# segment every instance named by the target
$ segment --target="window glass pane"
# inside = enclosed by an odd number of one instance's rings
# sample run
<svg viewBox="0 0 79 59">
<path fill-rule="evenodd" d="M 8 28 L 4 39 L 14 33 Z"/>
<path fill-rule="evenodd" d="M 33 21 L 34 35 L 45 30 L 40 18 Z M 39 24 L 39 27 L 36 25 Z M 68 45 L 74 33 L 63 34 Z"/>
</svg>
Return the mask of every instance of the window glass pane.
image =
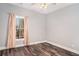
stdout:
<svg viewBox="0 0 79 59">
<path fill-rule="evenodd" d="M 19 29 L 19 38 L 24 38 L 24 29 Z"/>
<path fill-rule="evenodd" d="M 19 22 L 19 26 L 20 28 L 24 28 L 24 19 L 20 19 Z"/>
<path fill-rule="evenodd" d="M 22 18 L 16 18 L 16 28 L 24 28 L 24 19 Z"/>
<path fill-rule="evenodd" d="M 24 18 L 18 17 L 16 17 L 16 39 L 19 39 L 24 38 Z"/>
<path fill-rule="evenodd" d="M 19 29 L 16 29 L 16 39 L 19 39 Z"/>
<path fill-rule="evenodd" d="M 16 18 L 16 28 L 19 28 L 19 20 L 20 19 Z"/>
</svg>

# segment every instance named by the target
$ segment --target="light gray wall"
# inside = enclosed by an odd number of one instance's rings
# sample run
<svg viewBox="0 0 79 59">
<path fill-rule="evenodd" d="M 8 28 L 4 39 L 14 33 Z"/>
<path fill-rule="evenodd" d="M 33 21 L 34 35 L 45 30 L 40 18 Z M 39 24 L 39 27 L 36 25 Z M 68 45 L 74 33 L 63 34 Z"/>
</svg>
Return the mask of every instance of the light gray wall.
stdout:
<svg viewBox="0 0 79 59">
<path fill-rule="evenodd" d="M 54 12 L 55 13 L 48 14 L 47 25 L 47 40 L 53 43 L 55 43 L 65 47 L 71 48 L 75 50 L 79 51 L 79 4 L 74 4 L 74 5 L 66 7 L 67 8 L 63 8 Z"/>
<path fill-rule="evenodd" d="M 14 13 L 15 11 L 16 15 L 24 16 L 28 16 L 29 18 L 29 32 L 28 30 L 29 34 L 29 42 L 31 43 L 35 42 L 44 41 L 45 39 L 45 16 L 41 14 L 39 14 L 35 12 L 25 9 L 12 5 L 8 4 L 0 4 L 0 47 L 5 47 L 6 45 L 7 38 L 7 34 L 8 20 L 8 13 L 13 11 Z"/>
</svg>

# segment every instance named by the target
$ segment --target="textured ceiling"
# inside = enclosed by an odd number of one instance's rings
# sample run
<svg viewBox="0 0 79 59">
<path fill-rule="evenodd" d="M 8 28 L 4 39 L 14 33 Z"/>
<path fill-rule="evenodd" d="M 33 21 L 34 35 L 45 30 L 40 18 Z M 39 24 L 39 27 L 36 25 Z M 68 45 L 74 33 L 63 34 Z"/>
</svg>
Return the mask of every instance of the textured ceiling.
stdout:
<svg viewBox="0 0 79 59">
<path fill-rule="evenodd" d="M 46 14 L 50 13 L 62 8 L 66 7 L 70 5 L 72 5 L 72 3 L 48 3 L 48 8 L 44 9 L 46 8 L 40 8 L 40 3 L 11 3 L 14 5 L 22 7 L 28 9 L 35 11 L 39 13 Z"/>
</svg>

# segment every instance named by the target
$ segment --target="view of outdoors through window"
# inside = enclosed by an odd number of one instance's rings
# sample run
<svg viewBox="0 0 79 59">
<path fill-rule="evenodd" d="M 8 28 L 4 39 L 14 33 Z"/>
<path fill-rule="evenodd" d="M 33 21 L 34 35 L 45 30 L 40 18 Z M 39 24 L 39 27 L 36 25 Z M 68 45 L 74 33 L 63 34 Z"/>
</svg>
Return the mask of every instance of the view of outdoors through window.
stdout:
<svg viewBox="0 0 79 59">
<path fill-rule="evenodd" d="M 16 39 L 20 39 L 24 38 L 24 18 L 18 17 L 16 17 Z"/>
</svg>

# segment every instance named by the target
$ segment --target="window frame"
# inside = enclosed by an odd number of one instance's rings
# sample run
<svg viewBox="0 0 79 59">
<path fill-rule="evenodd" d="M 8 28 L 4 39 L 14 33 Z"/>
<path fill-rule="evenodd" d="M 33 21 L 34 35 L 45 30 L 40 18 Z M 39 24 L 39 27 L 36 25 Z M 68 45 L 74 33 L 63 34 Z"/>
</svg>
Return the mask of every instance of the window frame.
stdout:
<svg viewBox="0 0 79 59">
<path fill-rule="evenodd" d="M 23 28 L 18 28 L 16 27 L 16 40 L 24 40 L 24 36 L 23 36 L 23 38 L 20 38 L 21 37 L 17 38 L 17 29 L 22 30 L 23 29 L 23 32 L 24 32 L 24 25 L 23 25 Z M 24 17 L 23 16 L 16 16 L 16 20 L 17 20 L 17 18 L 22 18 L 24 22 Z M 16 26 L 18 26 L 16 25 Z M 17 22 L 16 23 L 17 23 Z M 23 23 L 24 24 L 24 23 Z M 24 35 L 24 34 L 23 35 Z"/>
</svg>

